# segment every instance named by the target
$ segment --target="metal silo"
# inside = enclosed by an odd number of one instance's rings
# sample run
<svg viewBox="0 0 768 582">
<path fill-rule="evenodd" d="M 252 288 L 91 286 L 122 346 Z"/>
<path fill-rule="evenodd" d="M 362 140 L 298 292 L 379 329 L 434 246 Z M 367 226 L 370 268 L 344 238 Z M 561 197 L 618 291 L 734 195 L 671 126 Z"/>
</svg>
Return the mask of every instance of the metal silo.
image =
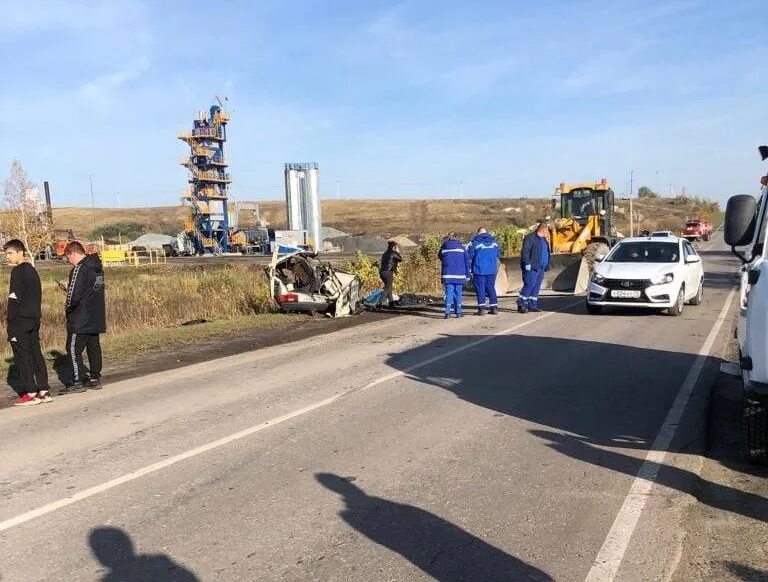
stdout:
<svg viewBox="0 0 768 582">
<path fill-rule="evenodd" d="M 285 168 L 285 183 L 287 211 L 288 230 L 305 230 L 308 237 L 308 242 L 316 252 L 322 249 L 321 229 L 322 225 L 319 189 L 319 168 L 318 163 L 286 163 Z"/>
</svg>

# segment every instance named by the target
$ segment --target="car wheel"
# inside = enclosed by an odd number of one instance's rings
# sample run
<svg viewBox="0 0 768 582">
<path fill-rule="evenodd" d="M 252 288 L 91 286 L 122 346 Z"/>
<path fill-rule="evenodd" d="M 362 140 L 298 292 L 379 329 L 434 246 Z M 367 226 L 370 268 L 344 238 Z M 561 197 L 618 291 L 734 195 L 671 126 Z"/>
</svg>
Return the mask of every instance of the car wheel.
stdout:
<svg viewBox="0 0 768 582">
<path fill-rule="evenodd" d="M 742 423 L 743 443 L 748 461 L 753 464 L 759 464 L 763 465 L 768 463 L 768 406 L 766 406 L 766 402 L 745 397 L 743 402 L 742 413 Z"/>
<path fill-rule="evenodd" d="M 586 302 L 586 308 L 588 313 L 592 315 L 597 315 L 601 313 L 602 311 L 602 306 L 590 304 L 589 302 Z"/>
<path fill-rule="evenodd" d="M 678 316 L 682 315 L 684 309 L 685 301 L 685 288 L 683 284 L 680 289 L 675 304 L 667 310 L 668 315 L 673 316 Z"/>
<path fill-rule="evenodd" d="M 703 280 L 701 280 L 696 294 L 690 301 L 689 304 L 694 306 L 701 305 L 703 298 Z"/>
</svg>

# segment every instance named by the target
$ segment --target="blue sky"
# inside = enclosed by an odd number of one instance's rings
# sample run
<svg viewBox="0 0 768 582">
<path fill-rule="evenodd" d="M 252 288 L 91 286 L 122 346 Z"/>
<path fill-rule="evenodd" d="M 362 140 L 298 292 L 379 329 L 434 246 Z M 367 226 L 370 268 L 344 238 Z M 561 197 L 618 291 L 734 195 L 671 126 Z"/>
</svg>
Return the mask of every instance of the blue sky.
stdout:
<svg viewBox="0 0 768 582">
<path fill-rule="evenodd" d="M 35 182 L 50 181 L 56 205 L 89 205 L 89 173 L 93 176 L 97 206 L 144 206 L 177 203 L 187 178 L 178 161 L 185 151 L 175 132 L 189 127 L 197 110 L 209 107 L 215 95 L 228 96 L 232 115 L 228 146 L 235 195 L 242 200 L 282 198 L 282 164 L 287 161 L 319 161 L 322 197 L 473 197 L 548 196 L 558 182 L 608 177 L 618 194 L 628 191 L 629 171 L 634 169 L 635 187 L 644 184 L 664 193 L 681 190 L 722 200 L 732 193 L 757 193 L 759 176 L 764 172 L 755 148 L 768 140 L 765 70 L 768 59 L 768 4 L 764 0 L 714 1 L 580 1 L 394 2 L 316 1 L 169 2 L 109 1 L 1 0 L 0 61 L 6 82 L 0 97 L 0 170 L 5 175 L 13 157 L 20 159 Z"/>
</svg>

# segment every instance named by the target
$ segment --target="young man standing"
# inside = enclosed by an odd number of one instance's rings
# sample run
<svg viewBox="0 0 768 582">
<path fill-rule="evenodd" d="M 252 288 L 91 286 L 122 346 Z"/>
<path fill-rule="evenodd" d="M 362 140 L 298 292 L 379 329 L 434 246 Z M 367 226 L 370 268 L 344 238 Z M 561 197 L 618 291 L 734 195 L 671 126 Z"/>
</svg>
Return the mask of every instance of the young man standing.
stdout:
<svg viewBox="0 0 768 582">
<path fill-rule="evenodd" d="M 470 278 L 470 266 L 469 257 L 464 246 L 455 233 L 450 233 L 443 242 L 438 254 L 441 264 L 441 279 L 444 287 L 445 309 L 444 319 L 449 319 L 453 306 L 457 318 L 462 317 L 462 293 L 465 282 Z"/>
<path fill-rule="evenodd" d="M 518 312 L 523 313 L 541 311 L 538 304 L 538 297 L 545 273 L 549 268 L 549 259 L 550 255 L 548 239 L 549 233 L 548 225 L 544 222 L 539 222 L 536 230 L 526 235 L 523 241 L 521 256 L 521 265 L 523 285 L 518 297 Z"/>
<path fill-rule="evenodd" d="M 100 345 L 99 334 L 106 332 L 104 277 L 103 267 L 98 254 L 87 255 L 81 243 L 73 241 L 67 244 L 64 255 L 67 261 L 73 266 L 66 289 L 67 297 L 65 310 L 67 326 L 67 350 L 70 366 L 66 369 L 64 378 L 65 388 L 59 392 L 63 394 L 101 388 L 102 355 Z M 88 355 L 89 369 L 84 366 L 82 355 L 84 348 Z"/>
<path fill-rule="evenodd" d="M 486 304 L 486 295 L 488 299 L 489 314 L 497 315 L 498 302 L 495 284 L 501 252 L 495 237 L 484 228 L 479 228 L 467 249 L 469 255 L 476 293 L 478 302 L 476 315 L 484 316 Z"/>
<path fill-rule="evenodd" d="M 17 368 L 22 384 L 15 406 L 28 406 L 52 401 L 49 391 L 47 367 L 41 351 L 39 335 L 41 319 L 41 284 L 40 279 L 33 265 L 29 262 L 25 246 L 19 239 L 11 239 L 4 246 L 7 263 L 12 266 L 7 309 L 7 333 L 14 357 L 14 362 Z"/>
</svg>

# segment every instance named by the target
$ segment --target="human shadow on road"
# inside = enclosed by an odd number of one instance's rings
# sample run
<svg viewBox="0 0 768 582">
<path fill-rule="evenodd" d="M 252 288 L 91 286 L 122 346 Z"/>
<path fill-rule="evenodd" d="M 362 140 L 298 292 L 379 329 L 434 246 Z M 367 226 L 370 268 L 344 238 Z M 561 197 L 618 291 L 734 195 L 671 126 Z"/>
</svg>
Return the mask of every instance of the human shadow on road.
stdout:
<svg viewBox="0 0 768 582">
<path fill-rule="evenodd" d="M 768 571 L 760 570 L 744 565 L 732 562 L 726 562 L 725 565 L 730 572 L 737 576 L 739 580 L 746 582 L 768 582 Z"/>
<path fill-rule="evenodd" d="M 111 527 L 100 527 L 92 530 L 89 535 L 89 544 L 94 555 L 103 566 L 109 570 L 101 577 L 101 582 L 199 582 L 198 578 L 190 571 L 175 562 L 165 554 L 136 554 L 133 542 L 128 534 L 119 528 Z"/>
<path fill-rule="evenodd" d="M 655 437 L 695 359 L 695 354 L 590 341 L 509 334 L 505 335 L 445 336 L 389 357 L 388 364 L 414 380 L 446 390 L 461 399 L 492 411 L 525 420 L 544 427 L 530 431 L 560 453 L 587 463 L 632 476 L 638 475 L 644 456 L 638 452 L 652 449 Z M 702 481 L 694 473 L 669 467 L 658 467 L 658 483 L 686 492 L 693 487 L 707 485 L 707 491 L 717 491 L 717 495 L 699 496 L 701 503 L 760 520 L 768 520 L 768 500 L 734 488 Z M 706 358 L 700 379 L 701 388 L 694 393 L 681 424 L 688 426 L 704 417 L 709 385 L 717 377 L 720 359 Z M 687 431 L 679 431 L 670 449 L 703 452 L 703 443 L 680 442 Z M 630 454 L 612 451 L 607 448 L 636 451 Z"/>
<path fill-rule="evenodd" d="M 402 556 L 428 575 L 441 582 L 478 581 L 504 581 L 535 582 L 553 580 L 548 574 L 510 555 L 455 525 L 427 511 L 411 505 L 403 504 L 379 497 L 371 496 L 352 483 L 351 479 L 328 473 L 317 473 L 314 478 L 325 487 L 339 494 L 345 503 L 345 508 L 339 513 L 345 522 L 371 540 Z"/>
</svg>

